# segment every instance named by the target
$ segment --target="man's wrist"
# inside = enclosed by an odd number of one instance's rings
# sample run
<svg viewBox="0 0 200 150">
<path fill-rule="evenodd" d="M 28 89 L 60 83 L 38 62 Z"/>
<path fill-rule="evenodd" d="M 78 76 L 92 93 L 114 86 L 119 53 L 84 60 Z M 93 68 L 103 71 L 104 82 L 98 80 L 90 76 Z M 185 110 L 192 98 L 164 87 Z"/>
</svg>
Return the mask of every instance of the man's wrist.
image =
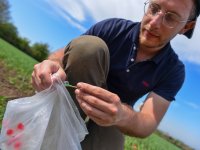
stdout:
<svg viewBox="0 0 200 150">
<path fill-rule="evenodd" d="M 60 65 L 61 67 L 62 65 L 62 59 L 52 56 L 50 56 L 46 59 L 52 61 Z"/>
<path fill-rule="evenodd" d="M 126 125 L 127 120 L 130 118 L 132 112 L 132 108 L 128 105 L 123 103 L 122 106 L 122 110 L 119 121 L 116 123 L 116 126 L 120 128 L 121 127 L 127 126 Z"/>
</svg>

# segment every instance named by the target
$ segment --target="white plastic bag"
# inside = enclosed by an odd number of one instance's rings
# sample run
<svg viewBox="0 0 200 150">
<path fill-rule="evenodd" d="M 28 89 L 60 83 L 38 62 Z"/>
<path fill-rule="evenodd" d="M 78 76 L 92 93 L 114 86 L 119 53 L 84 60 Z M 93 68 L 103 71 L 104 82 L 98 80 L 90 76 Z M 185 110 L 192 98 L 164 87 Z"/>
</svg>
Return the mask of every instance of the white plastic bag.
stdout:
<svg viewBox="0 0 200 150">
<path fill-rule="evenodd" d="M 1 133 L 0 140 L 0 148 L 3 150 L 81 150 L 80 142 L 84 139 L 85 135 L 88 133 L 85 124 L 80 115 L 77 108 L 74 103 L 70 95 L 63 84 L 61 80 L 56 77 L 57 81 L 48 89 L 38 93 L 31 97 L 27 97 L 14 100 L 8 102 L 4 116 L 3 120 Z"/>
</svg>

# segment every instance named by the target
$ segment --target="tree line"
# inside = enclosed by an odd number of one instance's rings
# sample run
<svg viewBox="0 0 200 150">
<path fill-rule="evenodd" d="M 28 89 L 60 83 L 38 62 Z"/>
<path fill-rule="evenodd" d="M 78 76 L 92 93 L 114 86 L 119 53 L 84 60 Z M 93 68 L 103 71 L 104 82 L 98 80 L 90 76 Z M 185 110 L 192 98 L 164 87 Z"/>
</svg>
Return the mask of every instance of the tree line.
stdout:
<svg viewBox="0 0 200 150">
<path fill-rule="evenodd" d="M 22 51 L 39 61 L 41 61 L 45 59 L 48 56 L 49 52 L 49 45 L 45 43 L 40 43 L 38 42 L 31 45 L 29 40 L 27 38 L 21 37 L 19 35 L 17 29 L 14 24 L 9 20 L 11 20 L 9 8 L 10 8 L 9 2 L 6 0 L 0 0 L 0 37 L 13 45 Z"/>
</svg>

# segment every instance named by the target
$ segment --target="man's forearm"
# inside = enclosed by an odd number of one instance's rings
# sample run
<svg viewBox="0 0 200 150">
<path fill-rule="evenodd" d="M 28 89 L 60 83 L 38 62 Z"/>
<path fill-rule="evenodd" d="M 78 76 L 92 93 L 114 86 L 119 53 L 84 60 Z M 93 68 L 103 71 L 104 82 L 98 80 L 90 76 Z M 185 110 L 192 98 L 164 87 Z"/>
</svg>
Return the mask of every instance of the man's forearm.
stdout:
<svg viewBox="0 0 200 150">
<path fill-rule="evenodd" d="M 139 112 L 134 111 L 130 106 L 122 104 L 124 105 L 124 116 L 122 120 L 117 124 L 117 126 L 121 131 L 122 132 L 127 135 L 132 136 L 143 138 L 147 137 L 148 136 L 155 130 L 157 126 L 153 120 L 153 119 L 150 115 Z"/>
<path fill-rule="evenodd" d="M 59 63 L 62 67 L 62 61 L 64 54 L 64 48 L 62 48 L 52 53 L 48 56 L 48 60 L 49 60 Z"/>
</svg>

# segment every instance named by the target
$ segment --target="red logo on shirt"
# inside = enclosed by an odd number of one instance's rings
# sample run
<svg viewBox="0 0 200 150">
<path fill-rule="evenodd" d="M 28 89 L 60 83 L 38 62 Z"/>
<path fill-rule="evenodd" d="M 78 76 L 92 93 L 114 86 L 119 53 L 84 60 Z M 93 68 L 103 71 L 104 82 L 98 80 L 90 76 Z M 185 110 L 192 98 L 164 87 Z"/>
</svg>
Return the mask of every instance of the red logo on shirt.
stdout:
<svg viewBox="0 0 200 150">
<path fill-rule="evenodd" d="M 142 83 L 145 87 L 149 87 L 149 83 L 145 81 L 142 81 Z"/>
</svg>

